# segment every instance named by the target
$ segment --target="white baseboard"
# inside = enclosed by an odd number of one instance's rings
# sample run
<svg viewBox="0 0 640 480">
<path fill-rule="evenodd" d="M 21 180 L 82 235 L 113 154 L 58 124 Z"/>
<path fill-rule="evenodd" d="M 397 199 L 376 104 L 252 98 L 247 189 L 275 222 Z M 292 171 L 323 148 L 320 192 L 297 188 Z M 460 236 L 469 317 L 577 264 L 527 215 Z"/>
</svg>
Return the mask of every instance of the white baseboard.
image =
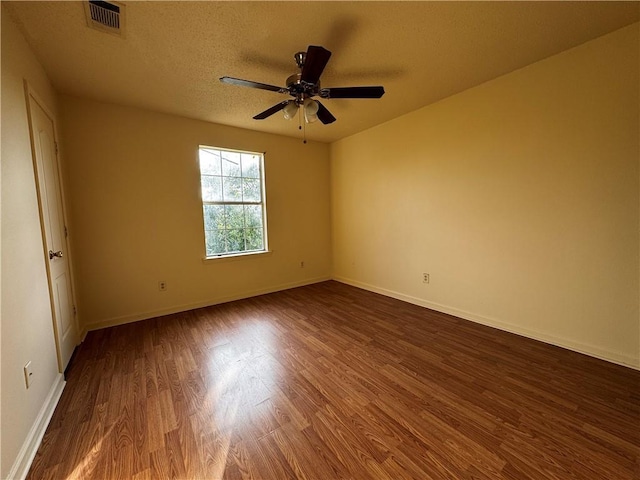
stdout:
<svg viewBox="0 0 640 480">
<path fill-rule="evenodd" d="M 640 359 L 621 353 L 607 350 L 599 347 L 578 342 L 546 333 L 526 328 L 496 319 L 486 317 L 452 307 L 431 302 L 415 297 L 344 277 L 334 276 L 333 280 L 370 291 L 447 314 L 529 338 L 564 348 L 627 367 L 640 370 Z"/>
<path fill-rule="evenodd" d="M 200 302 L 176 306 L 168 308 L 129 315 L 103 320 L 86 324 L 83 330 L 86 337 L 86 332 L 139 321 L 153 318 L 187 311 L 243 299 L 289 289 L 331 280 L 331 276 L 323 276 L 296 282 L 289 283 L 256 290 L 248 291 L 229 296 L 216 298 Z"/>
<path fill-rule="evenodd" d="M 79 340 L 80 338 L 78 345 L 84 342 L 88 332 L 88 328 L 85 326 L 83 326 L 80 331 L 79 336 Z"/>
<path fill-rule="evenodd" d="M 21 480 L 25 479 L 45 433 L 66 384 L 63 374 L 58 374 L 33 425 L 28 434 L 7 477 L 8 479 L 17 480 Z"/>
</svg>

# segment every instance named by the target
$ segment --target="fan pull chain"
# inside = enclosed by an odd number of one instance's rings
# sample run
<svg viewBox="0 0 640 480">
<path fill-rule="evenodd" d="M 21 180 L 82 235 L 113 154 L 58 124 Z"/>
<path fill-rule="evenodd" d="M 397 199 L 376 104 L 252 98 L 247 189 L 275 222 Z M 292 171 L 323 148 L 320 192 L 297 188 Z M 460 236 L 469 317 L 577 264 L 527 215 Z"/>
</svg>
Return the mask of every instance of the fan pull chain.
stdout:
<svg viewBox="0 0 640 480">
<path fill-rule="evenodd" d="M 303 143 L 305 144 L 307 143 L 306 136 L 306 122 L 304 122 L 304 128 L 302 119 L 303 115 L 303 107 L 300 107 L 299 110 L 299 116 L 298 114 L 299 120 L 299 130 L 303 130 Z"/>
</svg>

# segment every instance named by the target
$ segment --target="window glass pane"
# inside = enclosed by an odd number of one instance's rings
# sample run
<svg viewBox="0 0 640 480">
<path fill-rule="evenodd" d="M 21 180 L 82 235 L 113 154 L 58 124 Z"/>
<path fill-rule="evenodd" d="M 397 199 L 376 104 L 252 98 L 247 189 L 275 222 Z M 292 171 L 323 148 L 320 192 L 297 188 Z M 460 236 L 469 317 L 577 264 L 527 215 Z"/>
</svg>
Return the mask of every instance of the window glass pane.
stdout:
<svg viewBox="0 0 640 480">
<path fill-rule="evenodd" d="M 242 179 L 234 177 L 223 177 L 223 200 L 226 202 L 242 202 Z"/>
<path fill-rule="evenodd" d="M 261 250 L 264 248 L 263 237 L 262 232 L 264 231 L 260 228 L 253 229 L 245 229 L 246 245 L 246 250 Z"/>
<path fill-rule="evenodd" d="M 259 156 L 250 154 L 242 154 L 241 159 L 242 165 L 242 176 L 246 178 L 255 178 L 259 179 L 260 175 L 259 160 L 260 160 Z"/>
<path fill-rule="evenodd" d="M 233 230 L 227 230 L 225 231 L 227 239 L 227 252 L 239 252 L 245 250 L 244 239 L 244 229 L 235 229 Z"/>
<path fill-rule="evenodd" d="M 259 205 L 245 205 L 245 227 L 249 228 L 253 228 L 262 227 L 262 223 L 263 219 L 262 214 L 262 207 Z"/>
<path fill-rule="evenodd" d="M 260 179 L 243 179 L 243 201 L 248 202 L 260 202 L 261 198 Z"/>
<path fill-rule="evenodd" d="M 205 230 L 206 252 L 206 256 L 212 256 L 227 252 L 226 251 L 225 238 L 225 230 Z"/>
<path fill-rule="evenodd" d="M 234 152 L 222 152 L 222 174 L 226 176 L 241 177 L 241 157 L 240 153 Z"/>
<path fill-rule="evenodd" d="M 214 150 L 204 149 L 200 149 L 199 153 L 200 165 L 200 170 L 202 175 L 221 175 L 221 164 L 220 155 L 218 151 Z"/>
<path fill-rule="evenodd" d="M 225 228 L 224 206 L 220 205 L 204 205 L 204 215 L 205 229 L 208 230 L 220 229 L 221 230 Z"/>
<path fill-rule="evenodd" d="M 202 199 L 205 201 L 222 201 L 222 190 L 221 177 L 212 176 L 208 175 L 201 175 L 202 195 Z"/>
<path fill-rule="evenodd" d="M 240 229 L 244 228 L 244 206 L 240 205 L 228 205 L 223 208 L 225 208 L 226 218 L 226 229 Z"/>
</svg>

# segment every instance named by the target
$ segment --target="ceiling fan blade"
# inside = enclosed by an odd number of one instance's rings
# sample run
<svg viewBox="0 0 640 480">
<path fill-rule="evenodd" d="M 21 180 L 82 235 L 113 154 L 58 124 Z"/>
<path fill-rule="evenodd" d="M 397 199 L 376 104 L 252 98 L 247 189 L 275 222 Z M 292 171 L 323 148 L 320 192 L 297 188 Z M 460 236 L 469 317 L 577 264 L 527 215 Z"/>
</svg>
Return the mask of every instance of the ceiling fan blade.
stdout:
<svg viewBox="0 0 640 480">
<path fill-rule="evenodd" d="M 313 84 L 317 83 L 328 61 L 331 56 L 331 52 L 320 46 L 315 46 L 311 45 L 308 48 L 301 74 L 301 81 Z"/>
<path fill-rule="evenodd" d="M 357 87 L 348 87 L 326 88 L 321 89 L 320 94 L 321 98 L 379 98 L 383 96 L 385 92 L 383 86 L 361 86 Z"/>
<path fill-rule="evenodd" d="M 336 121 L 336 119 L 327 108 L 318 101 L 316 99 L 316 103 L 317 103 L 319 108 L 318 109 L 317 116 L 320 121 L 324 124 L 328 124 L 332 123 Z"/>
<path fill-rule="evenodd" d="M 247 87 L 260 89 L 282 93 L 288 93 L 288 90 L 285 88 L 251 81 L 230 77 L 225 76 L 220 78 L 220 81 L 223 83 L 234 85 Z"/>
<path fill-rule="evenodd" d="M 285 107 L 289 102 L 290 101 L 283 101 L 254 116 L 253 119 L 258 120 L 260 120 L 265 119 L 274 114 L 284 109 Z"/>
</svg>

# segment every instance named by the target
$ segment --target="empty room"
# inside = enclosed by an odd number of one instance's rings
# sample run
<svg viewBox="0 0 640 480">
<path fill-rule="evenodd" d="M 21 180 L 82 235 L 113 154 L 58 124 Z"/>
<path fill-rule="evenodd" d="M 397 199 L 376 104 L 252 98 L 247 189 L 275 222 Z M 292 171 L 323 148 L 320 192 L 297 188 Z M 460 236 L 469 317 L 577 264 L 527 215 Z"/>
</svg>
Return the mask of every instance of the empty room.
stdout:
<svg viewBox="0 0 640 480">
<path fill-rule="evenodd" d="M 274 479 L 545 479 L 639 479 L 640 471 L 640 2 L 378 2 L 96 1 L 1 1 L 0 336 L 0 479 Z"/>
</svg>

